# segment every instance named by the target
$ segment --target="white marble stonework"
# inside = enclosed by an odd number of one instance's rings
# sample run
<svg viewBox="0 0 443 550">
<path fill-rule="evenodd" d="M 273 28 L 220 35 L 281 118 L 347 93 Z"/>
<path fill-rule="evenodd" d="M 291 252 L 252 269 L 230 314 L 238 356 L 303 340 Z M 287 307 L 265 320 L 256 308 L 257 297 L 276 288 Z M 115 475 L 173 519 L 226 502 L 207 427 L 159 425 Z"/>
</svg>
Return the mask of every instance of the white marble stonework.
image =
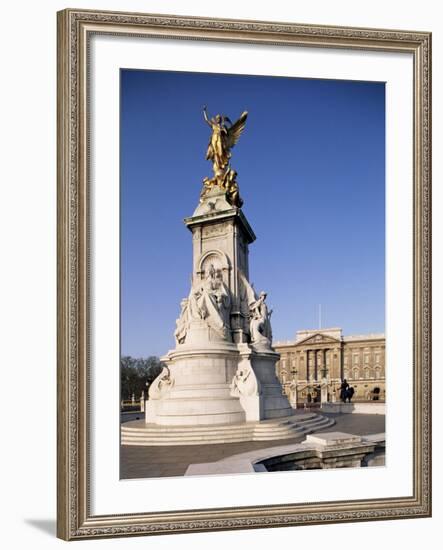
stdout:
<svg viewBox="0 0 443 550">
<path fill-rule="evenodd" d="M 272 348 L 271 314 L 266 303 L 266 293 L 257 294 L 249 282 L 249 246 L 256 238 L 241 209 L 228 203 L 225 192 L 215 187 L 201 200 L 192 217 L 184 219 L 192 234 L 193 252 L 193 272 L 191 288 L 188 296 L 182 300 L 180 316 L 177 320 L 175 333 L 176 347 L 161 358 L 166 367 L 151 386 L 145 408 L 146 423 L 162 426 L 224 425 L 291 416 L 293 411 L 276 376 L 275 365 L 280 356 Z"/>
<path fill-rule="evenodd" d="M 328 413 L 353 414 L 372 414 L 385 415 L 386 411 L 386 406 L 385 402 L 369 401 L 367 402 L 359 402 L 345 403 L 341 402 L 327 403 L 322 403 L 321 408 L 322 412 Z"/>
<path fill-rule="evenodd" d="M 306 439 L 304 443 L 307 445 L 311 444 L 323 446 L 333 446 L 352 443 L 359 443 L 362 441 L 362 437 L 341 432 L 328 432 L 326 433 L 319 433 L 312 435 L 307 435 Z"/>
<path fill-rule="evenodd" d="M 266 464 L 280 461 L 287 466 L 292 463 L 292 469 L 296 470 L 340 467 L 385 466 L 385 433 L 362 436 L 355 436 L 351 434 L 334 432 L 317 434 L 317 437 L 308 435 L 305 441 L 298 443 L 251 450 L 224 458 L 216 462 L 191 464 L 187 469 L 185 476 L 195 475 L 268 472 Z"/>
</svg>

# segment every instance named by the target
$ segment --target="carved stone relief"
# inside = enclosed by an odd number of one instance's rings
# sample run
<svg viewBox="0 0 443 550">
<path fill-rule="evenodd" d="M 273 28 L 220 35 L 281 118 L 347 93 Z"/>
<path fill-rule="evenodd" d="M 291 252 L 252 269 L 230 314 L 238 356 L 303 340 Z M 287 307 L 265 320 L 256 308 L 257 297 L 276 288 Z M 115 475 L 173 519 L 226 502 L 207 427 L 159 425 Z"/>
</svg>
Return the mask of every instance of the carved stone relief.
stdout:
<svg viewBox="0 0 443 550">
<path fill-rule="evenodd" d="M 169 368 L 165 366 L 162 371 L 159 375 L 151 384 L 148 391 L 149 399 L 156 400 L 164 398 L 168 394 L 172 388 L 174 384 L 174 380 L 171 375 Z"/>
<path fill-rule="evenodd" d="M 227 233 L 228 225 L 227 223 L 221 223 L 223 224 L 218 224 L 203 226 L 202 229 L 202 234 L 203 238 L 206 238 L 216 236 L 224 235 Z"/>
</svg>

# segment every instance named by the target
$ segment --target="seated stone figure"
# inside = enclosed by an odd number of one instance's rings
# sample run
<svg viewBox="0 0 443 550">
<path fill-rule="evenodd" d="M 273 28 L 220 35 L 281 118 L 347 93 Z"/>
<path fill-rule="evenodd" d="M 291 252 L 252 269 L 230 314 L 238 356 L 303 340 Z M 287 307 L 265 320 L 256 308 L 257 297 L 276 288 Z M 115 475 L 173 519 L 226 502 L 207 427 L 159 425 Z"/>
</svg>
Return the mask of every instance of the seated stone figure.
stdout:
<svg viewBox="0 0 443 550">
<path fill-rule="evenodd" d="M 218 334 L 224 339 L 231 340 L 230 329 L 230 321 L 231 299 L 229 289 L 224 283 L 220 272 L 218 272 L 211 263 L 209 267 L 206 277 L 193 285 L 188 299 L 182 302 L 182 309 L 180 317 L 177 321 L 177 327 L 175 333 L 176 343 L 185 343 L 186 336 L 192 321 L 203 321 Z"/>
</svg>

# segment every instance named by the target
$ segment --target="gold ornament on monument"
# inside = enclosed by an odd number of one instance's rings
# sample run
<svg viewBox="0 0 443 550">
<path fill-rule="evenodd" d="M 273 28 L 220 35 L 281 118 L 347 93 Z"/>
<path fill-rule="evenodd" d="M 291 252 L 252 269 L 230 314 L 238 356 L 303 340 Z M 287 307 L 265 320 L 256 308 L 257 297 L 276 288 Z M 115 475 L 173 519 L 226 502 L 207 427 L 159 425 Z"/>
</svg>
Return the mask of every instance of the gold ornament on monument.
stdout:
<svg viewBox="0 0 443 550">
<path fill-rule="evenodd" d="M 207 113 L 206 106 L 204 106 L 203 111 L 204 118 L 206 122 L 210 127 L 212 132 L 210 138 L 206 154 L 206 159 L 212 161 L 214 176 L 211 178 L 206 177 L 202 180 L 204 185 L 200 199 L 203 200 L 213 188 L 217 187 L 221 190 L 226 192 L 226 197 L 230 204 L 239 208 L 242 206 L 243 202 L 239 193 L 239 187 L 236 180 L 237 172 L 230 166 L 231 150 L 238 141 L 241 134 L 245 127 L 248 112 L 244 111 L 236 122 L 232 123 L 230 119 L 225 115 L 218 114 L 210 118 Z"/>
</svg>

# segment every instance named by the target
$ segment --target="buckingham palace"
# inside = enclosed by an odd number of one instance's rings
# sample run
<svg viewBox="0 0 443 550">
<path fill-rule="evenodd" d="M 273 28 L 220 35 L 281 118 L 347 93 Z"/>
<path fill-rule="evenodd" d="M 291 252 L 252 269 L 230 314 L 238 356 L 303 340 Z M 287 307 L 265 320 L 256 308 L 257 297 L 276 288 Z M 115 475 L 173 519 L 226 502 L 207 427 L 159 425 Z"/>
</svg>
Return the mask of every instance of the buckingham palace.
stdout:
<svg viewBox="0 0 443 550">
<path fill-rule="evenodd" d="M 321 402 L 321 389 L 327 393 L 327 402 L 339 401 L 341 383 L 344 378 L 354 389 L 353 401 L 385 401 L 385 334 L 372 334 L 343 336 L 341 327 L 315 330 L 298 330 L 294 341 L 276 341 L 273 348 L 281 355 L 276 367 L 278 376 L 282 384 L 284 393 L 289 397 L 293 406 L 300 407 Z"/>
</svg>

